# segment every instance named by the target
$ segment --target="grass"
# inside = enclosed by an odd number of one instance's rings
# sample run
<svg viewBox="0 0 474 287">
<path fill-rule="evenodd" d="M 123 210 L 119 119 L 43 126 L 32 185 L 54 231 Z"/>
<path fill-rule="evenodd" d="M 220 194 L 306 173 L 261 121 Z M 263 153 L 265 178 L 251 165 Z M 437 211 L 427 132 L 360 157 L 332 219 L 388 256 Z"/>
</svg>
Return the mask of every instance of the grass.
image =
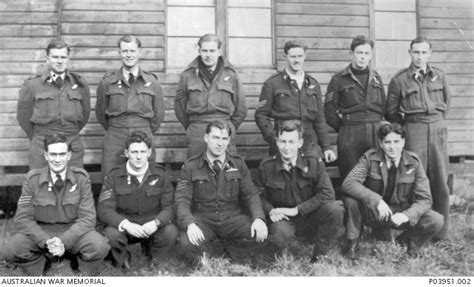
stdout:
<svg viewBox="0 0 474 287">
<path fill-rule="evenodd" d="M 427 244 L 421 250 L 421 256 L 417 258 L 408 257 L 404 248 L 392 242 L 373 241 L 366 231 L 360 245 L 361 259 L 354 261 L 349 260 L 341 256 L 339 247 L 333 248 L 329 254 L 319 262 L 313 264 L 309 262 L 309 258 L 312 253 L 312 246 L 297 241 L 286 251 L 272 262 L 254 258 L 252 264 L 233 264 L 228 258 L 203 256 L 197 268 L 190 268 L 174 256 L 163 262 L 153 261 L 150 265 L 141 257 L 139 245 L 131 245 L 132 257 L 132 269 L 125 273 L 120 269 L 115 268 L 108 262 L 104 262 L 101 276 L 473 276 L 474 256 L 474 230 L 472 212 L 474 205 L 474 179 L 456 179 L 455 183 L 454 194 L 452 198 L 450 240 Z M 69 267 L 69 261 L 66 260 L 56 264 L 48 271 L 47 275 L 54 276 L 77 276 Z M 0 264 L 0 275 L 9 276 L 25 276 L 20 268 L 16 268 L 2 260 Z M 0 238 L 0 251 L 10 235 L 11 219 L 7 225 L 4 219 L 0 224 L 2 231 Z M 340 245 L 343 239 L 339 238 L 336 243 Z"/>
</svg>

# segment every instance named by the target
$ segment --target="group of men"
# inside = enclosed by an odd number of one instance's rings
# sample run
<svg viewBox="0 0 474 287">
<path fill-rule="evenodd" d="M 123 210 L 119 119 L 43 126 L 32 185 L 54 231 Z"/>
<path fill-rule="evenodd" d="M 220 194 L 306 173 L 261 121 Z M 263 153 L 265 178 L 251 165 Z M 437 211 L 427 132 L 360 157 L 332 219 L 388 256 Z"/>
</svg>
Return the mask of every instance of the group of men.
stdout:
<svg viewBox="0 0 474 287">
<path fill-rule="evenodd" d="M 21 266 L 28 274 L 39 275 L 57 258 L 72 255 L 72 267 L 88 274 L 97 274 L 97 264 L 108 256 L 117 267 L 130 268 L 129 244 L 140 243 L 147 259 L 164 257 L 176 245 L 178 256 L 195 265 L 204 252 L 212 253 L 217 240 L 223 240 L 225 252 L 232 258 L 239 258 L 249 250 L 270 250 L 277 255 L 299 237 L 304 237 L 314 244 L 311 262 L 316 262 L 328 253 L 338 231 L 344 225 L 347 243 L 342 252 L 352 259 L 357 258 L 358 242 L 363 225 L 371 226 L 375 238 L 393 240 L 393 229 L 404 230 L 395 240 L 406 247 L 408 254 L 416 257 L 418 248 L 433 237 L 446 238 L 448 227 L 447 151 L 445 118 L 449 105 L 449 93 L 444 73 L 428 64 L 432 46 L 426 38 L 417 38 L 410 43 L 411 66 L 397 73 L 391 80 L 387 96 L 380 76 L 370 66 L 374 43 L 363 36 L 354 37 L 350 48 L 351 64 L 331 78 L 323 106 L 321 89 L 317 81 L 303 70 L 306 47 L 290 40 L 284 45 L 286 67 L 265 80 L 255 114 L 256 123 L 270 147 L 270 157 L 262 160 L 254 180 L 243 158 L 237 154 L 235 145 L 236 131 L 247 115 L 245 95 L 236 70 L 221 54 L 221 41 L 214 34 L 206 34 L 198 40 L 198 55 L 182 73 L 177 89 L 174 108 L 177 117 L 186 130 L 187 156 L 175 189 L 163 166 L 155 163 L 154 136 L 164 118 L 163 91 L 156 76 L 140 68 L 141 41 L 134 35 L 125 35 L 117 42 L 123 67 L 104 76 L 97 89 L 96 117 L 105 130 L 102 157 L 103 183 L 96 210 L 87 173 L 83 168 L 84 148 L 79 135 L 90 115 L 90 92 L 85 79 L 67 69 L 70 49 L 62 40 L 53 40 L 45 50 L 48 70 L 27 80 L 21 89 L 18 104 L 18 121 L 30 139 L 30 171 L 26 177 L 14 221 L 18 231 L 10 240 L 4 254 L 7 259 Z M 343 182 L 339 201 L 323 163 L 337 160 Z M 331 150 L 327 124 L 338 133 L 338 156 Z M 100 235 L 95 229 L 97 216 L 105 226 Z"/>
</svg>

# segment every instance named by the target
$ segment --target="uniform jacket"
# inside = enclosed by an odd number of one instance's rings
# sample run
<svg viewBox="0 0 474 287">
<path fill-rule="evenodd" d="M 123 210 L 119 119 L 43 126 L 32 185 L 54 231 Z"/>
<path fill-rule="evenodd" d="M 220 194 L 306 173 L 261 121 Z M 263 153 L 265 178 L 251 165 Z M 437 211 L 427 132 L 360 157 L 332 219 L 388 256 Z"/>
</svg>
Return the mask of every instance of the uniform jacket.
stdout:
<svg viewBox="0 0 474 287">
<path fill-rule="evenodd" d="M 105 178 L 103 187 L 99 198 L 98 209 L 98 214 L 99 220 L 110 226 L 117 228 L 120 223 L 127 218 L 130 221 L 141 225 L 147 222 L 158 218 L 163 226 L 169 224 L 174 219 L 173 204 L 173 188 L 169 179 L 167 178 L 164 167 L 160 165 L 150 166 L 145 175 L 141 185 L 138 181 L 137 178 L 128 174 L 126 168 L 126 163 L 121 166 L 113 169 L 109 173 Z"/>
<path fill-rule="evenodd" d="M 165 116 L 165 109 L 162 89 L 156 76 L 152 73 L 140 69 L 137 78 L 131 87 L 123 77 L 122 68 L 113 72 L 105 74 L 97 89 L 96 115 L 99 122 L 106 130 L 109 125 L 117 127 L 143 127 L 143 120 L 149 121 L 152 132 L 157 131 Z"/>
<path fill-rule="evenodd" d="M 260 199 L 257 190 L 252 181 L 250 173 L 243 158 L 237 155 L 227 153 L 225 162 L 219 176 L 210 168 L 205 152 L 197 156 L 192 157 L 185 162 L 178 183 L 175 195 L 175 201 L 177 208 L 177 213 L 179 224 L 185 230 L 189 224 L 196 222 L 193 214 L 219 219 L 226 219 L 231 216 L 240 214 L 243 206 L 248 209 L 253 220 L 257 218 L 265 219 Z"/>
<path fill-rule="evenodd" d="M 432 198 L 428 180 L 420 160 L 416 154 L 408 151 L 403 151 L 399 165 L 398 172 L 396 179 L 396 188 L 390 200 L 387 204 L 395 211 L 402 211 L 409 219 L 411 226 L 415 225 L 418 221 L 421 215 L 425 214 L 431 207 L 432 203 Z M 388 170 L 386 161 L 383 150 L 379 149 L 370 149 L 361 157 L 359 161 L 347 176 L 342 185 L 343 192 L 360 201 L 365 205 L 375 208 L 383 198 L 388 178 Z"/>
<path fill-rule="evenodd" d="M 31 170 L 26 176 L 26 180 L 23 185 L 14 221 L 19 232 L 28 236 L 40 247 L 45 247 L 46 240 L 54 236 L 47 231 L 50 230 L 57 230 L 55 227 L 64 232 L 58 236 L 68 250 L 75 244 L 78 239 L 86 233 L 95 229 L 96 221 L 96 214 L 89 176 L 86 171 L 81 168 L 72 167 L 68 167 L 65 180 L 65 186 L 61 192 L 55 191 L 50 175 L 49 166 L 44 168 Z"/>
<path fill-rule="evenodd" d="M 296 178 L 296 182 L 287 181 L 283 174 L 286 171 L 280 156 L 274 156 L 264 159 L 260 164 L 256 181 L 256 185 L 260 192 L 262 203 L 264 210 L 267 215 L 273 208 L 284 207 L 298 207 L 299 214 L 306 215 L 318 209 L 322 204 L 335 200 L 335 193 L 330 179 L 325 170 L 325 166 L 321 159 L 313 156 L 303 156 L 299 153 L 296 165 L 292 171 L 297 173 Z M 290 195 L 285 188 L 292 183 L 296 190 Z"/>
<path fill-rule="evenodd" d="M 328 135 L 322 102 L 322 96 L 320 87 L 316 79 L 307 74 L 305 76 L 303 87 L 300 92 L 295 81 L 292 81 L 286 71 L 281 71 L 274 74 L 264 82 L 255 114 L 255 118 L 257 125 L 261 131 L 264 138 L 270 144 L 274 142 L 273 125 L 271 120 L 300 120 L 303 122 L 311 122 L 316 133 L 320 145 L 324 151 L 330 149 L 330 143 Z"/>
<path fill-rule="evenodd" d="M 364 114 L 372 113 L 379 114 L 381 117 L 385 115 L 386 97 L 381 77 L 377 72 L 369 67 L 369 79 L 366 91 L 353 73 L 350 65 L 343 70 L 333 76 L 328 86 L 325 101 L 325 112 L 327 123 L 338 132 L 342 124 L 342 120 L 339 114 L 345 115 L 350 114 L 365 116 Z"/>
<path fill-rule="evenodd" d="M 176 116 L 186 129 L 192 121 L 192 116 L 219 114 L 229 116 L 233 125 L 237 129 L 244 120 L 247 114 L 246 100 L 242 85 L 236 72 L 232 65 L 221 57 L 218 61 L 223 61 L 221 68 L 215 77 L 212 83 L 209 82 L 199 69 L 199 55 L 190 64 L 187 68 L 181 75 L 177 89 L 174 107 Z"/>
<path fill-rule="evenodd" d="M 63 88 L 59 88 L 50 75 L 50 71 L 48 70 L 43 73 L 34 76 L 25 81 L 19 93 L 19 98 L 17 106 L 17 119 L 21 127 L 30 139 L 33 137 L 35 126 L 51 126 L 57 132 L 61 131 L 70 134 L 78 134 L 88 121 L 90 112 L 90 91 L 86 81 L 76 73 L 66 72 Z"/>
<path fill-rule="evenodd" d="M 388 87 L 387 120 L 403 124 L 402 115 L 417 114 L 437 114 L 441 113 L 445 116 L 448 111 L 450 103 L 450 93 L 444 72 L 433 66 L 427 65 L 427 75 L 424 77 L 418 74 L 414 66 L 410 65 L 409 67 L 401 70 L 393 77 Z"/>
</svg>

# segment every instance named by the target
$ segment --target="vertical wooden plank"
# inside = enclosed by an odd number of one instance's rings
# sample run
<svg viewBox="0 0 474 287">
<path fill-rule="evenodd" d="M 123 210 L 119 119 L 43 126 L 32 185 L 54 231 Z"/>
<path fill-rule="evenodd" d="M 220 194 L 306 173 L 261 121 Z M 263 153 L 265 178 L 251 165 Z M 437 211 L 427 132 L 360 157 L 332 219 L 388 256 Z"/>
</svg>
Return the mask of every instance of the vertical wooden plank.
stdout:
<svg viewBox="0 0 474 287">
<path fill-rule="evenodd" d="M 416 29 L 417 37 L 421 36 L 421 32 L 420 17 L 420 2 L 419 0 L 415 0 L 416 2 Z"/>
<path fill-rule="evenodd" d="M 228 55 L 227 40 L 227 0 L 216 0 L 216 33 L 218 37 L 222 40 L 222 51 L 224 55 Z"/>
<path fill-rule="evenodd" d="M 57 23 L 57 33 L 56 37 L 57 39 L 61 39 L 62 31 L 62 19 L 63 1 L 61 0 L 57 0 L 56 2 L 57 12 L 58 10 Z"/>
<path fill-rule="evenodd" d="M 374 1 L 376 0 L 368 0 L 369 12 L 369 30 L 370 36 L 369 34 L 370 39 L 374 41 L 375 43 L 375 5 Z M 372 68 L 375 68 L 377 63 L 376 62 L 376 49 L 373 49 L 372 54 L 373 54 L 372 57 L 371 64 Z"/>
</svg>

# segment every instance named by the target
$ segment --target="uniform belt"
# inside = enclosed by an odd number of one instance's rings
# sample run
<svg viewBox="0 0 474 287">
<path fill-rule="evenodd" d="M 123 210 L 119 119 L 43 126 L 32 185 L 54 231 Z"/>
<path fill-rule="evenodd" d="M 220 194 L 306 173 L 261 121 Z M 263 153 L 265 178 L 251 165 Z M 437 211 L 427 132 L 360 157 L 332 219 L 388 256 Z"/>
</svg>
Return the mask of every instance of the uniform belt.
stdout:
<svg viewBox="0 0 474 287">
<path fill-rule="evenodd" d="M 64 126 L 57 124 L 59 125 L 47 125 L 43 126 L 35 125 L 34 128 L 34 134 L 39 135 L 59 134 L 68 136 L 69 135 L 77 135 L 79 132 L 77 126 L 71 125 Z"/>
<path fill-rule="evenodd" d="M 440 121 L 444 119 L 443 114 L 439 113 L 435 114 L 405 114 L 405 119 L 404 117 L 405 122 L 410 122 L 414 123 L 415 122 L 426 123 L 430 123 Z"/>
<path fill-rule="evenodd" d="M 379 114 L 371 113 L 367 113 L 369 114 L 344 114 L 342 117 L 342 122 L 345 123 L 354 123 L 356 124 L 361 123 L 374 122 L 378 122 L 382 120 L 382 116 Z"/>
<path fill-rule="evenodd" d="M 150 127 L 150 120 L 145 118 L 140 117 L 136 115 L 124 115 L 126 116 L 122 116 L 111 118 L 110 117 L 108 124 L 111 126 L 121 128 L 142 127 Z"/>
<path fill-rule="evenodd" d="M 235 202 L 230 203 L 207 204 L 203 204 L 197 203 L 193 204 L 193 210 L 197 212 L 204 213 L 213 213 L 217 210 L 221 212 L 228 212 L 238 208 L 238 204 Z"/>
<path fill-rule="evenodd" d="M 216 120 L 226 120 L 224 121 L 230 120 L 230 115 L 228 114 L 220 113 L 216 113 L 214 114 L 205 114 L 193 115 L 189 116 L 189 117 L 190 122 L 198 122 L 209 123 Z"/>
</svg>

